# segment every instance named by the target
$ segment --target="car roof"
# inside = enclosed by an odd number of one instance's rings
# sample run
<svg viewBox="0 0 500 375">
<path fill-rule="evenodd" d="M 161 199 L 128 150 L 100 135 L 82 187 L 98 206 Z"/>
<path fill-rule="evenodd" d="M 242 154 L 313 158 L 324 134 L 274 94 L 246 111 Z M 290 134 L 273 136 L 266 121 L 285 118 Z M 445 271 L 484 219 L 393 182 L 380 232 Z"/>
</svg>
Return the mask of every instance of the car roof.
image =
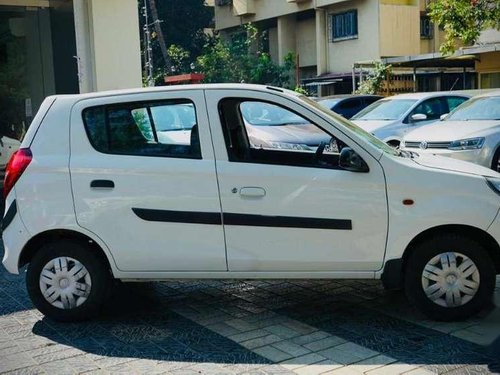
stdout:
<svg viewBox="0 0 500 375">
<path fill-rule="evenodd" d="M 470 93 L 467 93 L 463 91 L 440 91 L 438 92 L 430 92 L 410 93 L 400 94 L 388 97 L 385 99 L 397 99 L 395 100 L 404 99 L 413 99 L 418 100 L 436 97 L 447 96 L 457 96 L 470 98 L 474 94 Z"/>
<path fill-rule="evenodd" d="M 476 98 L 489 97 L 493 97 L 500 96 L 500 90 L 496 90 L 494 91 L 489 92 L 479 95 L 477 95 Z"/>
<path fill-rule="evenodd" d="M 328 100 L 355 98 L 382 98 L 384 97 L 379 95 L 365 94 L 340 94 L 338 95 L 334 95 L 323 97 L 318 98 L 319 101 Z"/>
<path fill-rule="evenodd" d="M 297 97 L 301 95 L 293 91 L 277 87 L 262 85 L 229 83 L 231 84 L 199 84 L 181 85 L 163 86 L 140 88 L 123 89 L 117 90 L 103 91 L 80 94 L 56 95 L 53 97 L 78 100 L 83 99 L 90 99 L 107 97 L 146 93 L 165 92 L 193 90 L 245 90 L 265 92 L 278 92 L 288 96 Z"/>
</svg>

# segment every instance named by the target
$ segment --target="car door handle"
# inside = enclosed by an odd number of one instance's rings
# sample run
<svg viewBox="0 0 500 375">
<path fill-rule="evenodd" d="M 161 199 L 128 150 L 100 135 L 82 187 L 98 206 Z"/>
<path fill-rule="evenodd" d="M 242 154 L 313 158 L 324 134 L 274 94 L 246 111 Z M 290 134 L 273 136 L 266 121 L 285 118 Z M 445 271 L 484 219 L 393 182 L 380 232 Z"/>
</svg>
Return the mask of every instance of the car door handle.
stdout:
<svg viewBox="0 0 500 375">
<path fill-rule="evenodd" d="M 92 182 L 91 180 L 90 186 L 91 188 L 100 189 L 113 189 L 115 186 L 114 182 L 111 180 L 93 180 Z"/>
<path fill-rule="evenodd" d="M 240 196 L 253 198 L 264 197 L 266 194 L 266 190 L 260 187 L 244 187 L 240 189 Z"/>
</svg>

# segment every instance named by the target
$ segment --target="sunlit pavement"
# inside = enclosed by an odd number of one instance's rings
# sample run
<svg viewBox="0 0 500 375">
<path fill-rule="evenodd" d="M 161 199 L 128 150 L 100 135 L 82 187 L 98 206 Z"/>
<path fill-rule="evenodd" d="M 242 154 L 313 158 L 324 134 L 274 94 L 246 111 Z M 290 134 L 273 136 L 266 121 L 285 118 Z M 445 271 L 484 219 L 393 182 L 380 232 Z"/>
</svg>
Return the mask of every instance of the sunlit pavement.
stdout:
<svg viewBox="0 0 500 375">
<path fill-rule="evenodd" d="M 457 323 L 441 323 L 428 320 L 409 306 L 402 292 L 386 292 L 377 281 L 221 281 L 118 284 L 100 319 L 80 324 L 64 324 L 52 322 L 33 309 L 24 286 L 24 276 L 11 276 L 2 267 L 0 273 L 0 372 L 26 374 L 36 373 L 59 374 L 89 373 L 256 374 L 407 374 L 447 373 L 451 374 L 500 372 L 500 308 L 493 306 L 476 318 Z M 495 304 L 500 307 L 500 279 L 498 277 Z"/>
</svg>

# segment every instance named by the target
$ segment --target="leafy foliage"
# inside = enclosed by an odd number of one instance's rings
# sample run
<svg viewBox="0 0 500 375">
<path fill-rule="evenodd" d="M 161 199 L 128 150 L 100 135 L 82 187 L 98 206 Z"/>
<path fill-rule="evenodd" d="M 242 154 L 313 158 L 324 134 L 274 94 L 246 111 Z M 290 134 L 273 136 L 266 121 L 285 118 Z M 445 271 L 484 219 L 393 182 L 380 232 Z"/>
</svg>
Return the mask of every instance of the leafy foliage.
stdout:
<svg viewBox="0 0 500 375">
<path fill-rule="evenodd" d="M 487 28 L 492 28 L 500 30 L 500 0 L 435 0 L 430 3 L 430 10 L 429 14 L 432 20 L 443 28 L 446 33 L 446 38 L 440 49 L 443 54 L 451 54 L 457 49 L 457 39 L 461 41 L 466 45 L 474 44 L 478 39 L 482 31 Z"/>
<path fill-rule="evenodd" d="M 361 82 L 361 83 L 356 91 L 357 94 L 376 94 L 380 92 L 382 88 L 382 85 L 387 75 L 390 71 L 392 66 L 390 65 L 386 65 L 380 62 L 375 62 L 375 65 L 373 69 L 370 73 L 367 79 Z"/>
<path fill-rule="evenodd" d="M 214 14 L 213 7 L 205 6 L 205 0 L 161 0 L 156 2 L 156 6 L 164 39 L 167 46 L 174 45 L 188 52 L 194 59 L 199 56 L 210 38 L 204 31 L 204 29 L 210 27 L 214 18 Z M 154 76 L 155 82 L 159 83 L 163 82 L 163 76 L 169 69 L 163 57 L 159 40 L 156 32 L 152 32 L 152 42 L 153 58 L 155 69 Z M 144 26 L 144 17 L 140 16 L 141 38 L 142 45 L 144 49 L 144 36 L 142 31 Z M 139 0 L 138 3 L 141 9 L 144 5 L 144 0 Z M 151 24 L 154 20 L 151 17 L 149 21 Z"/>
<path fill-rule="evenodd" d="M 242 26 L 240 31 L 234 34 L 231 41 L 225 41 L 218 34 L 206 45 L 203 54 L 197 58 L 197 69 L 205 75 L 205 81 L 209 83 L 222 82 L 240 82 L 266 84 L 290 88 L 294 88 L 293 73 L 295 66 L 295 56 L 292 52 L 286 56 L 282 65 L 273 62 L 269 53 L 264 52 L 265 34 L 259 32 L 253 24 L 247 24 Z"/>
</svg>

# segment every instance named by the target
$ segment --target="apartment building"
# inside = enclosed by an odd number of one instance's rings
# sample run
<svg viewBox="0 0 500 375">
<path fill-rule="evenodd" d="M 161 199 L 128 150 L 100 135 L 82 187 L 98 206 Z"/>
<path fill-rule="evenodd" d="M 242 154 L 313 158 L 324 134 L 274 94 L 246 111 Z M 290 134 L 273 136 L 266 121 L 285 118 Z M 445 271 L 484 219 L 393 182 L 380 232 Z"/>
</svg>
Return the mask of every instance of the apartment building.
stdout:
<svg viewBox="0 0 500 375">
<path fill-rule="evenodd" d="M 18 137 L 29 125 L 44 98 L 49 95 L 58 94 L 70 94 L 142 86 L 142 78 L 139 33 L 138 4 L 137 0 L 0 0 L 0 135 Z"/>
<path fill-rule="evenodd" d="M 427 55 L 437 56 L 444 35 L 442 31 L 432 23 L 426 13 L 429 0 L 215 0 L 215 12 L 216 28 L 224 35 L 230 35 L 242 24 L 252 22 L 261 30 L 267 32 L 269 53 L 274 61 L 281 62 L 288 52 L 295 52 L 299 57 L 301 83 L 319 95 L 351 92 L 353 88 L 366 73 L 366 67 L 376 61 L 388 58 Z M 459 88 L 475 87 L 474 61 L 466 63 L 460 62 L 441 67 L 428 67 L 416 70 L 416 67 L 403 65 L 399 70 L 400 77 L 410 82 L 408 90 L 417 88 L 418 80 L 427 82 L 427 77 L 439 77 L 439 84 L 428 84 L 423 89 L 433 90 L 437 88 L 444 89 L 454 84 Z"/>
</svg>

